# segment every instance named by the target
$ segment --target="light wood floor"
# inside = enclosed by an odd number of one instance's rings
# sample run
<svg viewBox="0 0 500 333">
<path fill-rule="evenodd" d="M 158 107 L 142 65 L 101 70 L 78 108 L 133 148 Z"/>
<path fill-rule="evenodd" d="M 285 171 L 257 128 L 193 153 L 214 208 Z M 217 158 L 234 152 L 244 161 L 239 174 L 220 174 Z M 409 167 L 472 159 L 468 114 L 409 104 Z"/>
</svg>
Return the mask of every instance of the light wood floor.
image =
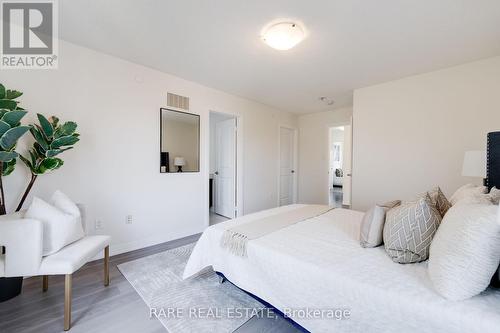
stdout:
<svg viewBox="0 0 500 333">
<path fill-rule="evenodd" d="M 73 285 L 72 333 L 118 333 L 138 332 L 143 333 L 163 333 L 168 332 L 156 318 L 149 319 L 149 308 L 119 271 L 116 266 L 122 263 L 161 252 L 196 241 L 200 235 L 192 236 L 143 249 L 111 257 L 110 262 L 110 272 L 111 282 L 109 287 L 103 287 L 103 269 L 102 260 L 95 261 L 87 264 L 74 274 Z M 64 276 L 49 277 L 49 289 L 46 293 L 42 293 L 42 277 L 35 277 L 24 280 L 23 291 L 20 296 L 9 301 L 0 303 L 0 333 L 48 333 L 63 332 Z M 281 318 L 277 320 L 257 318 L 253 318 L 237 330 L 236 333 L 265 332 L 300 332 L 287 321 Z"/>
</svg>

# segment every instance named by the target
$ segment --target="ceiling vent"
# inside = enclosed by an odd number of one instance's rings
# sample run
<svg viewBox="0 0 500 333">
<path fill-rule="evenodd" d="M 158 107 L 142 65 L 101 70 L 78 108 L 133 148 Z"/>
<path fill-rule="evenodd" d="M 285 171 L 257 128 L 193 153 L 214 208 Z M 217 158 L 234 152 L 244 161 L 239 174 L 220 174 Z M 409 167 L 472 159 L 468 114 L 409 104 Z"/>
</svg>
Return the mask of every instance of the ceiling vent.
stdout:
<svg viewBox="0 0 500 333">
<path fill-rule="evenodd" d="M 167 106 L 186 110 L 189 110 L 189 98 L 184 96 L 178 95 L 171 93 L 167 93 Z"/>
</svg>

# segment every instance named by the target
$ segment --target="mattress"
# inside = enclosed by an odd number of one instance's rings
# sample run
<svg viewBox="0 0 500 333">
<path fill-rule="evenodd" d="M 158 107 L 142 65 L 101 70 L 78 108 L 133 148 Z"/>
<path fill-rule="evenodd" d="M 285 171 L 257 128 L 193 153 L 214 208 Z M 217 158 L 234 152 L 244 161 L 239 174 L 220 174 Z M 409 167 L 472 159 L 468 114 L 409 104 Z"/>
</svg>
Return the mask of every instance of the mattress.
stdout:
<svg viewBox="0 0 500 333">
<path fill-rule="evenodd" d="M 381 247 L 369 249 L 361 248 L 359 244 L 359 229 L 363 213 L 344 209 L 336 209 L 317 217 L 293 225 L 249 242 L 247 258 L 237 257 L 219 246 L 223 231 L 229 227 L 297 208 L 303 205 L 291 205 L 249 215 L 209 227 L 202 235 L 195 247 L 184 271 L 184 278 L 189 278 L 208 266 L 220 272 L 239 287 L 261 298 L 283 312 L 290 314 L 292 319 L 311 332 L 500 332 L 500 290 L 489 289 L 477 296 L 465 301 L 456 302 L 448 301 L 435 292 L 427 275 L 427 262 L 404 265 L 393 263 Z M 341 311 L 349 316 L 331 317 L 331 311 Z"/>
</svg>

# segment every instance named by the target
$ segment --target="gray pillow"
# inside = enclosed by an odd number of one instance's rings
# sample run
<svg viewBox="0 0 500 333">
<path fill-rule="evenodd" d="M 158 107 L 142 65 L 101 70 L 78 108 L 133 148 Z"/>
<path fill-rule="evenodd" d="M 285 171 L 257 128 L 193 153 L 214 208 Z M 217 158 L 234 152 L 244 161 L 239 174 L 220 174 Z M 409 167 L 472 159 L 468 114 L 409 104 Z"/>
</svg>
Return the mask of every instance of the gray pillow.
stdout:
<svg viewBox="0 0 500 333">
<path fill-rule="evenodd" d="M 400 204 L 402 201 L 394 201 L 379 205 L 376 205 L 366 212 L 361 223 L 360 234 L 360 245 L 365 248 L 370 248 L 379 246 L 383 244 L 383 230 L 386 216 L 386 212 L 390 209 Z"/>
<path fill-rule="evenodd" d="M 386 252 L 393 261 L 399 263 L 412 263 L 427 260 L 429 255 L 429 248 L 434 235 L 438 228 L 442 218 L 439 212 L 435 207 L 429 195 L 427 194 L 416 201 L 405 203 L 388 211 L 383 232 L 383 238 Z"/>
<path fill-rule="evenodd" d="M 432 190 L 428 192 L 432 202 L 435 206 L 443 218 L 446 213 L 451 207 L 452 206 L 440 188 L 441 187 L 437 187 Z"/>
</svg>

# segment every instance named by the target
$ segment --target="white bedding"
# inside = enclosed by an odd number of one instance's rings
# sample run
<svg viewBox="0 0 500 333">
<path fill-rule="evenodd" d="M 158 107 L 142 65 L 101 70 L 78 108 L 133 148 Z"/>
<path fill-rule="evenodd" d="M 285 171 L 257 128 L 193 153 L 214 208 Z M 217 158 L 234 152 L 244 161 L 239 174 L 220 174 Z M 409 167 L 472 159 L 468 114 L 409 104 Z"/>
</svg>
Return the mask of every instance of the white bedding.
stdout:
<svg viewBox="0 0 500 333">
<path fill-rule="evenodd" d="M 321 216 L 299 223 L 252 241 L 248 243 L 248 258 L 240 258 L 220 247 L 220 239 L 224 230 L 229 227 L 302 206 L 293 205 L 273 209 L 249 215 L 209 227 L 203 234 L 195 247 L 184 272 L 184 278 L 194 275 L 205 267 L 212 266 L 214 270 L 221 272 L 232 282 L 241 288 L 261 298 L 282 311 L 286 308 L 297 309 L 350 309 L 350 319 L 337 320 L 328 318 L 322 319 L 292 318 L 300 325 L 312 332 L 482 332 L 500 332 L 500 291 L 490 289 L 471 299 L 459 302 L 447 301 L 435 292 L 427 274 L 427 263 L 403 265 L 393 263 L 381 247 L 369 249 L 361 248 L 358 239 L 360 223 L 364 213 L 342 209 L 335 209 Z"/>
</svg>

